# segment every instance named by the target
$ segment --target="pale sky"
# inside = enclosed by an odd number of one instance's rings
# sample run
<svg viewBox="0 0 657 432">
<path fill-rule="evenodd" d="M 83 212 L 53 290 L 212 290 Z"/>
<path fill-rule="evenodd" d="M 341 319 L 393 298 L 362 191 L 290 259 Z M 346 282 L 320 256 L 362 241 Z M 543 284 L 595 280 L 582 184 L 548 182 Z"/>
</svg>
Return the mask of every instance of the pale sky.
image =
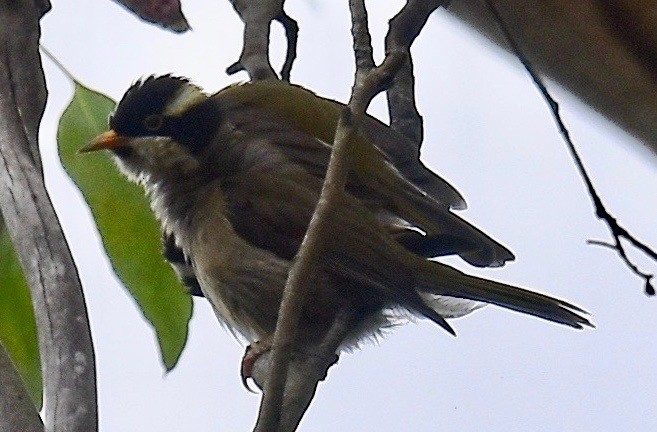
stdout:
<svg viewBox="0 0 657 432">
<path fill-rule="evenodd" d="M 548 293 L 568 300 L 590 311 L 597 329 L 577 331 L 491 306 L 452 323 L 459 336 L 454 339 L 426 320 L 399 328 L 379 343 L 343 357 L 330 372 L 301 425 L 300 431 L 616 431 L 657 431 L 656 323 L 657 300 L 644 296 L 641 280 L 631 274 L 610 250 L 585 244 L 587 239 L 608 239 L 606 227 L 596 220 L 589 199 L 543 101 L 518 63 L 440 11 L 431 19 L 414 47 L 419 106 L 425 120 L 424 161 L 458 188 L 470 204 L 464 216 L 512 249 L 518 259 L 501 269 L 473 269 L 456 259 L 446 260 L 468 271 Z M 218 325 L 206 302 L 197 299 L 187 347 L 176 369 L 165 375 L 152 331 L 132 299 L 112 274 L 88 211 L 73 184 L 64 177 L 55 154 L 55 132 L 58 118 L 71 96 L 72 86 L 50 62 L 45 61 L 50 97 L 42 128 L 41 143 L 49 189 L 67 234 L 83 280 L 97 357 L 101 431 L 251 431 L 261 397 L 246 392 L 240 383 L 239 366 L 243 348 Z M 53 10 L 44 18 L 42 43 L 85 84 L 118 99 L 130 84 L 143 75 L 171 72 L 189 77 L 211 92 L 246 76 L 228 77 L 222 72 L 237 59 L 241 48 L 241 24 L 227 1 L 186 0 L 184 10 L 194 32 L 177 36 L 140 22 L 110 1 L 53 2 Z M 575 140 L 609 210 L 642 239 L 656 247 L 657 160 L 638 151 L 633 139 L 551 84 Z M 348 97 L 353 71 L 347 2 L 288 0 L 286 9 L 301 25 L 299 57 L 292 75 L 293 81 L 326 96 L 344 101 Z M 369 2 L 374 41 L 380 54 L 386 23 L 403 2 Z M 275 25 L 273 50 L 277 59 L 283 59 L 281 30 Z M 379 98 L 371 112 L 385 120 L 385 110 Z"/>
</svg>

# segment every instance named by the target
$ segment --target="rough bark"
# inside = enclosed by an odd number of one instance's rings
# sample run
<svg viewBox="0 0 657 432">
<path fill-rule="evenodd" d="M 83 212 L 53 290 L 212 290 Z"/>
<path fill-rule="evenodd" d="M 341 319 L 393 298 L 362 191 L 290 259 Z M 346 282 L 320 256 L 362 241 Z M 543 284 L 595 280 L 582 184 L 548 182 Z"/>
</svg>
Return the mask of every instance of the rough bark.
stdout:
<svg viewBox="0 0 657 432">
<path fill-rule="evenodd" d="M 40 36 L 39 17 L 49 8 L 47 3 L 27 0 L 0 2 L 0 128 L 0 207 L 30 288 L 36 317 L 45 391 L 45 423 L 47 431 L 90 432 L 97 430 L 97 412 L 94 355 L 86 309 L 77 270 L 45 187 L 38 147 L 37 134 L 46 100 L 46 91 L 38 45 Z"/>
</svg>

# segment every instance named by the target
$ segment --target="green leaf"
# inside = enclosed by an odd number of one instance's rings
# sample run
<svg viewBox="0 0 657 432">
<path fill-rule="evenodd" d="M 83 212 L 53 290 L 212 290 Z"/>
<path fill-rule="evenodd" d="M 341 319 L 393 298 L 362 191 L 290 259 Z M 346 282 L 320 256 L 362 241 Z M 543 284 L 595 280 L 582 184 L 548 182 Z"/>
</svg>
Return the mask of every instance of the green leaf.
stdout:
<svg viewBox="0 0 657 432">
<path fill-rule="evenodd" d="M 0 337 L 18 370 L 37 409 L 41 409 L 42 403 L 42 382 L 40 360 L 35 319 L 29 289 L 9 235 L 1 219 L 0 220 L 0 291 Z"/>
<path fill-rule="evenodd" d="M 91 209 L 108 255 L 116 273 L 137 302 L 146 318 L 155 328 L 164 364 L 169 371 L 175 366 L 185 345 L 188 333 L 188 324 L 192 314 L 192 297 L 183 290 L 173 271 L 162 257 L 159 225 L 155 219 L 142 189 L 136 185 L 127 181 L 118 171 L 108 154 L 104 152 L 82 154 L 77 151 L 100 133 L 107 129 L 107 120 L 116 103 L 109 98 L 89 89 L 76 82 L 74 98 L 61 116 L 58 132 L 58 141 L 60 158 L 65 169 L 81 191 Z"/>
</svg>

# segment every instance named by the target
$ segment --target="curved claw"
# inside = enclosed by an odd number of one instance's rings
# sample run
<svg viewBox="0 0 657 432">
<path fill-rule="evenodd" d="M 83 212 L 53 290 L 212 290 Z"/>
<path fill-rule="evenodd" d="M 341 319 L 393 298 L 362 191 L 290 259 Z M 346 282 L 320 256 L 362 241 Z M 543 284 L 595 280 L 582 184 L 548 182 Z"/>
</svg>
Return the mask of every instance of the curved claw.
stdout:
<svg viewBox="0 0 657 432">
<path fill-rule="evenodd" d="M 241 376 L 241 381 L 243 385 L 244 388 L 249 392 L 255 394 L 257 393 L 257 391 L 253 390 L 249 384 L 249 383 L 248 379 L 252 377 L 250 376 L 245 375 L 244 371 L 242 371 Z"/>
<path fill-rule="evenodd" d="M 253 366 L 260 354 L 256 351 L 254 349 L 253 345 L 249 345 L 246 349 L 241 363 L 240 374 L 242 383 L 246 390 L 252 393 L 256 393 L 256 391 L 251 388 L 249 384 L 249 378 L 252 378 L 252 374 Z"/>
<path fill-rule="evenodd" d="M 271 345 L 265 342 L 257 341 L 248 346 L 245 351 L 241 364 L 240 372 L 242 384 L 249 392 L 256 393 L 249 385 L 249 378 L 251 378 L 257 387 L 261 389 L 257 381 L 253 377 L 253 369 L 255 364 L 262 355 L 271 349 Z"/>
</svg>

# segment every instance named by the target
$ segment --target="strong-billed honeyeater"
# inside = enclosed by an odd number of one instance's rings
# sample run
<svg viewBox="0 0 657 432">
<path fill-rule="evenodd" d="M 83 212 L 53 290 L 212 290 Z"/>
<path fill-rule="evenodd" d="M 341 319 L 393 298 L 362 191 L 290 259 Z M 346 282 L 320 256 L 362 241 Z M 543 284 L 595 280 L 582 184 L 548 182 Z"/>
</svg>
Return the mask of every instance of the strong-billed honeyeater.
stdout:
<svg viewBox="0 0 657 432">
<path fill-rule="evenodd" d="M 267 340 L 273 335 L 285 281 L 316 205 L 328 163 L 339 103 L 318 97 L 303 88 L 279 82 L 263 82 L 233 86 L 209 96 L 187 80 L 167 75 L 140 80 L 127 91 L 109 120 L 110 130 L 96 138 L 84 151 L 110 149 L 121 171 L 131 180 L 142 185 L 162 226 L 165 255 L 191 292 L 207 296 L 221 322 L 250 341 Z M 414 143 L 372 117 L 367 117 L 350 144 L 354 164 L 345 191 L 330 221 L 332 231 L 309 285 L 313 292 L 302 312 L 298 339 L 305 343 L 318 342 L 344 307 L 350 311 L 352 330 L 343 347 L 353 346 L 399 319 L 401 311 L 428 318 L 453 334 L 445 319 L 461 316 L 489 303 L 576 328 L 591 325 L 580 308 L 559 299 L 470 275 L 427 258 L 454 253 L 475 266 L 497 266 L 514 257 L 507 249 L 450 211 L 465 204 L 456 190 L 420 163 Z"/>
</svg>

